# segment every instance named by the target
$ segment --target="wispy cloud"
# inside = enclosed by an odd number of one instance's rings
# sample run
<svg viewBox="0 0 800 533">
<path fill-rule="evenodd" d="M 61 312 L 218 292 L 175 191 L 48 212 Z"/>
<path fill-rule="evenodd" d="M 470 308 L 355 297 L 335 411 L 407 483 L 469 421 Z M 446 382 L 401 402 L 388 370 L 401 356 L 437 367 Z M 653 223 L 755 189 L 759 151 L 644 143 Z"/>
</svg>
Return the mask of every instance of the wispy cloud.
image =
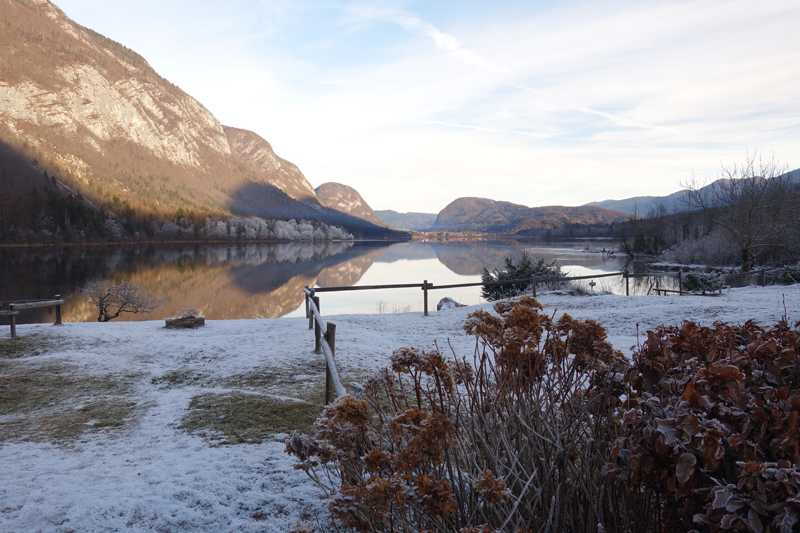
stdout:
<svg viewBox="0 0 800 533">
<path fill-rule="evenodd" d="M 757 145 L 793 168 L 800 166 L 800 41 L 793 39 L 800 10 L 795 0 L 754 3 L 748 0 L 688 0 L 679 2 L 609 0 L 557 3 L 542 9 L 537 3 L 464 1 L 453 3 L 389 0 L 371 2 L 234 0 L 224 4 L 207 0 L 63 0 L 60 4 L 70 16 L 140 52 L 166 77 L 194 96 L 226 124 L 252 129 L 268 139 L 280 155 L 298 164 L 313 184 L 337 180 L 357 188 L 375 208 L 437 211 L 459 195 L 483 196 L 530 205 L 577 204 L 599 199 L 674 192 L 690 171 L 714 175 L 721 160 L 736 158 Z M 424 201 L 415 191 L 425 187 Z"/>
<path fill-rule="evenodd" d="M 440 121 L 428 120 L 411 120 L 410 123 L 426 124 L 430 124 L 477 131 L 502 134 L 520 135 L 541 138 L 548 138 L 552 135 L 524 131 L 496 129 L 478 126 L 453 123 Z"/>
<path fill-rule="evenodd" d="M 456 37 L 441 30 L 434 25 L 408 12 L 383 2 L 374 2 L 372 3 L 356 3 L 348 5 L 345 9 L 346 13 L 358 20 L 385 22 L 395 24 L 412 33 L 430 38 L 439 50 L 450 53 L 461 60 L 486 70 L 504 74 L 509 74 L 508 69 L 488 62 L 478 54 L 464 47 Z"/>
</svg>

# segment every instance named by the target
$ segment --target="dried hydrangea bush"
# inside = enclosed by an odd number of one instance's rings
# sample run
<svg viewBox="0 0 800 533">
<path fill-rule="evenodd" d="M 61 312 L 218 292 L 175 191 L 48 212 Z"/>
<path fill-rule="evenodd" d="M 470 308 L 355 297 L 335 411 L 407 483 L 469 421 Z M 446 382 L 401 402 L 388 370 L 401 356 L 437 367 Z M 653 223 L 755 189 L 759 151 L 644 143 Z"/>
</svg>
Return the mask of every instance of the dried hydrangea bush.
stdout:
<svg viewBox="0 0 800 533">
<path fill-rule="evenodd" d="M 495 303 L 496 316 L 479 310 L 468 317 L 464 330 L 476 337 L 476 349 L 471 360 L 444 357 L 440 352 L 403 348 L 394 352 L 391 366 L 366 385 L 362 398 L 345 397 L 326 407 L 310 435 L 296 436 L 287 442 L 287 451 L 300 459 L 300 465 L 329 495 L 331 516 L 336 524 L 359 531 L 459 531 L 466 533 L 505 531 L 593 532 L 619 529 L 621 483 L 600 481 L 600 470 L 609 460 L 613 440 L 621 434 L 619 420 L 627 361 L 608 344 L 603 328 L 595 322 L 575 320 L 565 315 L 555 322 L 532 297 Z"/>
</svg>

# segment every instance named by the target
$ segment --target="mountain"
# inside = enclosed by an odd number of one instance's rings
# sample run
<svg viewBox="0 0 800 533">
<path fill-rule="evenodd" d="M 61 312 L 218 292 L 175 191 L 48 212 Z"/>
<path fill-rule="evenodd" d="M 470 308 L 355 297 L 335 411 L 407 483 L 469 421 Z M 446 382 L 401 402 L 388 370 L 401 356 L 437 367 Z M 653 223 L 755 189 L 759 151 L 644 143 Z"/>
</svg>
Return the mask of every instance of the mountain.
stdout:
<svg viewBox="0 0 800 533">
<path fill-rule="evenodd" d="M 621 200 L 607 200 L 589 203 L 584 205 L 600 207 L 617 211 L 632 214 L 639 216 L 646 216 L 648 212 L 656 206 L 663 203 L 670 213 L 676 204 L 677 206 L 678 192 L 673 195 L 667 196 L 646 196 L 634 197 Z"/>
<path fill-rule="evenodd" d="M 531 236 L 543 234 L 546 230 L 561 227 L 570 224 L 608 224 L 630 219 L 631 215 L 599 207 L 589 206 L 571 207 L 567 206 L 529 207 L 522 205 L 482 198 L 468 198 L 456 199 L 440 212 L 429 231 L 465 231 L 492 232 Z"/>
<path fill-rule="evenodd" d="M 645 217 L 654 209 L 661 206 L 665 207 L 667 213 L 673 213 L 688 210 L 687 205 L 680 200 L 686 193 L 686 189 L 664 196 L 643 196 L 635 197 L 619 200 L 607 200 L 587 203 L 586 206 L 595 206 Z M 800 169 L 797 169 L 781 175 L 780 178 L 785 178 L 792 182 L 800 184 Z M 702 191 L 716 186 L 716 184 L 723 180 L 717 180 L 699 189 Z"/>
<path fill-rule="evenodd" d="M 401 213 L 391 210 L 379 210 L 374 213 L 393 227 L 400 230 L 423 231 L 427 230 L 435 222 L 437 215 L 433 214 L 413 212 Z"/>
<path fill-rule="evenodd" d="M 377 216 L 377 215 L 357 191 L 349 186 L 338 183 L 328 182 L 321 185 L 315 189 L 316 196 L 325 206 L 367 221 L 378 226 L 389 228 L 391 226 Z"/>
<path fill-rule="evenodd" d="M 392 231 L 323 206 L 299 168 L 276 155 L 269 143 L 253 132 L 222 125 L 202 104 L 155 72 L 145 59 L 134 51 L 70 20 L 60 9 L 47 0 L 5 0 L 0 5 L 0 141 L 7 156 L 0 160 L 0 187 L 17 192 L 15 222 L 34 219 L 41 210 L 51 219 L 50 227 L 62 224 L 61 218 L 42 210 L 43 203 L 63 202 L 76 197 L 85 207 L 117 213 L 134 213 L 171 219 L 178 210 L 187 213 L 314 219 L 344 225 L 357 236 L 376 231 L 376 236 L 388 237 Z M 45 193 L 29 175 L 38 173 L 50 187 Z M 0 228 L 11 219 L 0 215 Z"/>
<path fill-rule="evenodd" d="M 313 188 L 297 166 L 277 156 L 268 142 L 253 132 L 246 130 L 223 126 L 232 153 L 243 167 L 251 172 L 250 177 L 251 181 L 265 183 L 279 188 L 290 197 L 317 209 L 323 207 L 317 197 Z"/>
</svg>

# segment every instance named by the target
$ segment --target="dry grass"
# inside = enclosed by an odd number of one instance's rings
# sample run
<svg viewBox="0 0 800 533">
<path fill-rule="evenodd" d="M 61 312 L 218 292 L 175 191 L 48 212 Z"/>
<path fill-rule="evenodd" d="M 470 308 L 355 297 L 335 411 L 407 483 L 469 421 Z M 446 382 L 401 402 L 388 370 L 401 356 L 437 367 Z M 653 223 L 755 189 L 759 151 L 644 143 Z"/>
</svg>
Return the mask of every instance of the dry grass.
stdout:
<svg viewBox="0 0 800 533">
<path fill-rule="evenodd" d="M 161 376 L 151 378 L 151 383 L 167 389 L 190 386 L 207 385 L 211 377 L 207 374 L 194 372 L 190 370 L 181 369 L 179 370 L 172 370 L 167 372 Z"/>
<path fill-rule="evenodd" d="M 215 445 L 265 442 L 295 431 L 307 432 L 323 408 L 326 366 L 318 357 L 286 367 L 263 367 L 241 374 L 220 377 L 210 370 L 175 367 L 158 376 L 136 373 L 92 375 L 57 357 L 58 352 L 80 350 L 85 346 L 81 340 L 66 340 L 46 331 L 14 339 L 0 339 L 0 442 L 29 441 L 69 444 L 101 431 L 119 431 L 136 423 L 145 408 L 141 397 L 142 387 L 151 390 L 187 389 L 195 395 L 180 422 L 180 428 L 202 437 Z M 91 351 L 103 353 L 106 349 L 102 340 L 90 344 Z"/>
<path fill-rule="evenodd" d="M 0 359 L 12 359 L 24 357 L 36 356 L 55 351 L 62 343 L 45 334 L 39 333 L 34 333 L 12 339 L 8 338 L 0 339 Z"/>
<path fill-rule="evenodd" d="M 323 395 L 319 394 L 318 401 L 311 403 L 293 400 L 283 400 L 263 395 L 235 392 L 223 394 L 210 393 L 198 396 L 193 399 L 180 427 L 220 445 L 226 444 L 257 443 L 273 439 L 275 435 L 299 431 L 308 432 L 319 413 Z"/>
<path fill-rule="evenodd" d="M 20 366 L 14 361 L 0 361 L 0 442 L 23 440 L 43 442 L 59 442 L 78 439 L 85 433 L 108 428 L 121 428 L 132 417 L 135 404 L 128 392 L 133 377 L 121 378 L 117 376 L 88 377 L 76 376 L 66 367 L 56 363 Z"/>
<path fill-rule="evenodd" d="M 207 393 L 194 397 L 180 427 L 219 445 L 264 442 L 294 431 L 307 432 L 322 409 L 324 398 L 324 363 L 315 360 L 301 363 L 288 369 L 263 367 L 254 371 L 229 377 L 216 384 L 227 389 L 224 393 Z M 194 383 L 205 378 L 201 376 L 170 373 L 164 376 L 176 386 Z"/>
</svg>

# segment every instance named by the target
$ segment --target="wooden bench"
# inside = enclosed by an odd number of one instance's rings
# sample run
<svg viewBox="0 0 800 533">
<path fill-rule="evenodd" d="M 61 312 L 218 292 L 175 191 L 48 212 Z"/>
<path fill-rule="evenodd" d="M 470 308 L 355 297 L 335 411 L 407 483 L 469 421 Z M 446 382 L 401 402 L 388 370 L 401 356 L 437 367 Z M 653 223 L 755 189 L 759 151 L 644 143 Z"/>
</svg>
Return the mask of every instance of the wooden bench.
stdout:
<svg viewBox="0 0 800 533">
<path fill-rule="evenodd" d="M 11 338 L 16 338 L 16 316 L 18 316 L 21 310 L 55 306 L 56 310 L 56 317 L 54 325 L 62 325 L 61 307 L 64 303 L 64 299 L 60 299 L 60 295 L 56 295 L 54 300 L 37 301 L 33 302 L 9 303 L 9 310 L 0 310 L 0 316 L 10 316 L 11 320 L 10 329 L 11 327 Z"/>
</svg>

